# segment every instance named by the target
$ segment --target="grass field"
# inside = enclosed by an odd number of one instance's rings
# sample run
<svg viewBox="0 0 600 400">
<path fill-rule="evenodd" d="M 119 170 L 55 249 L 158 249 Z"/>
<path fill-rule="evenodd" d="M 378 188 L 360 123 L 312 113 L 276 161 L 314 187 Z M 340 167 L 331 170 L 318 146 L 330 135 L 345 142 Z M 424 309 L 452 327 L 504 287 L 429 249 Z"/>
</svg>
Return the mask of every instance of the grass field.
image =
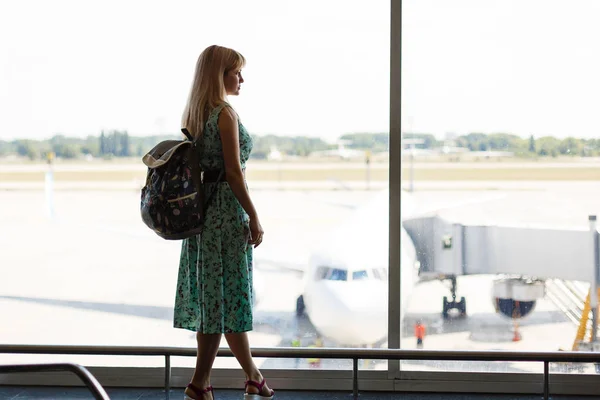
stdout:
<svg viewBox="0 0 600 400">
<path fill-rule="evenodd" d="M 517 181 L 521 180 L 526 181 L 572 180 L 585 181 L 593 181 L 600 180 L 600 168 L 582 167 L 584 168 L 531 168 L 519 169 L 511 168 L 467 169 L 415 169 L 414 176 L 415 181 Z M 408 171 L 404 168 L 403 173 L 405 178 L 408 177 Z"/>
<path fill-rule="evenodd" d="M 533 163 L 516 166 L 506 165 L 484 165 L 475 163 L 458 166 L 454 163 L 441 163 L 433 167 L 426 164 L 414 166 L 414 181 L 548 181 L 552 180 L 589 181 L 600 181 L 600 166 L 565 164 L 560 163 L 540 165 Z M 275 165 L 266 163 L 249 165 L 246 178 L 251 181 L 320 181 L 327 180 L 350 181 L 364 181 L 369 177 L 371 181 L 386 181 L 388 177 L 388 164 L 374 164 L 368 172 L 364 164 L 339 162 L 322 164 L 287 164 Z M 124 182 L 145 180 L 146 169 L 141 165 L 130 164 L 120 166 L 110 162 L 104 169 L 102 164 L 96 164 L 91 169 L 87 164 L 80 170 L 72 167 L 65 169 L 57 168 L 54 174 L 56 182 L 91 181 L 89 182 L 106 181 Z M 0 182 L 43 182 L 45 174 L 45 167 L 41 165 L 39 169 L 23 168 L 3 168 L 0 164 Z M 403 170 L 403 178 L 408 179 L 410 170 L 406 166 Z M 120 168 L 108 168 L 116 166 Z"/>
</svg>

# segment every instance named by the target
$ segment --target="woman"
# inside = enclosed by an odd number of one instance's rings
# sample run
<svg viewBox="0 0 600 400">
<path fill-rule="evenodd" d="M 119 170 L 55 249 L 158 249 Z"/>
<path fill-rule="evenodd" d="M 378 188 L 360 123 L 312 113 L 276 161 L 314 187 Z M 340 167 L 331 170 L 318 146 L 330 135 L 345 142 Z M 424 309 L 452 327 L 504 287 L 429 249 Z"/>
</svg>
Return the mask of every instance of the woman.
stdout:
<svg viewBox="0 0 600 400">
<path fill-rule="evenodd" d="M 244 171 L 252 146 L 252 139 L 227 101 L 227 96 L 239 94 L 243 80 L 241 73 L 246 61 L 241 54 L 231 49 L 214 45 L 205 49 L 198 58 L 194 79 L 186 108 L 184 112 L 182 124 L 201 144 L 200 163 L 204 171 L 204 187 L 207 193 L 214 191 L 207 209 L 202 235 L 183 240 L 175 304 L 174 327 L 196 331 L 198 348 L 196 367 L 190 383 L 185 390 L 185 399 L 214 399 L 210 381 L 211 370 L 223 333 L 231 350 L 244 370 L 246 377 L 245 399 L 271 399 L 274 393 L 266 384 L 261 373 L 253 361 L 246 332 L 252 330 L 252 248 L 260 245 L 264 233 L 246 185 Z"/>
</svg>

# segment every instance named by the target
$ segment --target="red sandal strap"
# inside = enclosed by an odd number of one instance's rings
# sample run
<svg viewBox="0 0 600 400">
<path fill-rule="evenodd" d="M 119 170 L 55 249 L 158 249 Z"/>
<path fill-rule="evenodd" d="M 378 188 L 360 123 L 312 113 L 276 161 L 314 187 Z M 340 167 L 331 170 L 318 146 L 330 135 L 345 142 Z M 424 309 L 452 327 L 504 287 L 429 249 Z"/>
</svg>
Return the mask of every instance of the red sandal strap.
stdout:
<svg viewBox="0 0 600 400">
<path fill-rule="evenodd" d="M 262 391 L 262 389 L 267 380 L 263 379 L 262 382 L 259 383 L 255 381 L 251 380 L 247 380 L 245 384 L 247 385 L 245 386 L 251 385 L 255 387 L 260 391 Z"/>
<path fill-rule="evenodd" d="M 264 379 L 259 383 L 255 381 L 251 380 L 247 380 L 245 383 L 245 386 L 251 385 L 257 388 L 259 392 L 258 394 L 260 395 L 264 386 L 266 383 L 266 379 L 262 378 Z M 270 393 L 271 397 L 274 393 L 274 392 L 271 388 Z"/>
<path fill-rule="evenodd" d="M 206 387 L 208 388 L 202 389 L 195 385 L 191 383 L 190 382 L 187 386 L 187 388 L 191 389 L 192 391 L 196 396 L 196 397 L 200 397 L 202 395 L 213 391 L 213 387 L 211 386 Z"/>
</svg>

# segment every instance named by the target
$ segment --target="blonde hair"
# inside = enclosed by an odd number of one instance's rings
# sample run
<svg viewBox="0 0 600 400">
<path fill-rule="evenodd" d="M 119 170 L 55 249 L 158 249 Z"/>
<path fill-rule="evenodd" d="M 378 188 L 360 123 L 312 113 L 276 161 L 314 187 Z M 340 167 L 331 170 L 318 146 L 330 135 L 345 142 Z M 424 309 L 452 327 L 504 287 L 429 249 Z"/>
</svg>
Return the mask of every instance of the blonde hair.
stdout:
<svg viewBox="0 0 600 400">
<path fill-rule="evenodd" d="M 243 68 L 246 62 L 244 57 L 238 52 L 232 49 L 215 45 L 206 48 L 200 55 L 197 61 L 194 78 L 186 106 L 182 118 L 182 127 L 186 128 L 194 138 L 199 137 L 202 133 L 205 124 L 212 109 L 226 102 L 225 98 L 224 79 L 225 76 L 230 70 Z"/>
</svg>

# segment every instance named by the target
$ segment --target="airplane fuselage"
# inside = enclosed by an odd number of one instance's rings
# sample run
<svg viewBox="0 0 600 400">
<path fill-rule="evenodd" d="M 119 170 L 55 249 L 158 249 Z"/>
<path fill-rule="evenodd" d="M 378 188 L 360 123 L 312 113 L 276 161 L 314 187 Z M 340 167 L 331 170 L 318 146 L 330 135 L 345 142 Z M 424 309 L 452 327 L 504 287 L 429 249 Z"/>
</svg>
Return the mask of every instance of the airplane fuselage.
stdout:
<svg viewBox="0 0 600 400">
<path fill-rule="evenodd" d="M 389 276 L 388 261 L 388 236 L 387 221 L 371 217 L 371 213 L 376 211 L 381 214 L 382 209 L 370 207 L 355 219 L 351 219 L 348 224 L 352 229 L 344 228 L 331 235 L 331 240 L 312 254 L 309 265 L 304 275 L 303 305 L 310 320 L 320 334 L 334 340 L 340 345 L 361 347 L 375 344 L 386 338 L 388 330 L 388 280 Z M 418 264 L 414 245 L 406 231 L 402 228 L 400 245 L 401 261 L 399 266 L 401 278 L 401 306 L 404 310 L 418 277 Z M 353 232 L 361 232 L 367 236 L 354 245 L 352 241 Z M 380 203 L 387 198 L 379 198 Z"/>
</svg>

